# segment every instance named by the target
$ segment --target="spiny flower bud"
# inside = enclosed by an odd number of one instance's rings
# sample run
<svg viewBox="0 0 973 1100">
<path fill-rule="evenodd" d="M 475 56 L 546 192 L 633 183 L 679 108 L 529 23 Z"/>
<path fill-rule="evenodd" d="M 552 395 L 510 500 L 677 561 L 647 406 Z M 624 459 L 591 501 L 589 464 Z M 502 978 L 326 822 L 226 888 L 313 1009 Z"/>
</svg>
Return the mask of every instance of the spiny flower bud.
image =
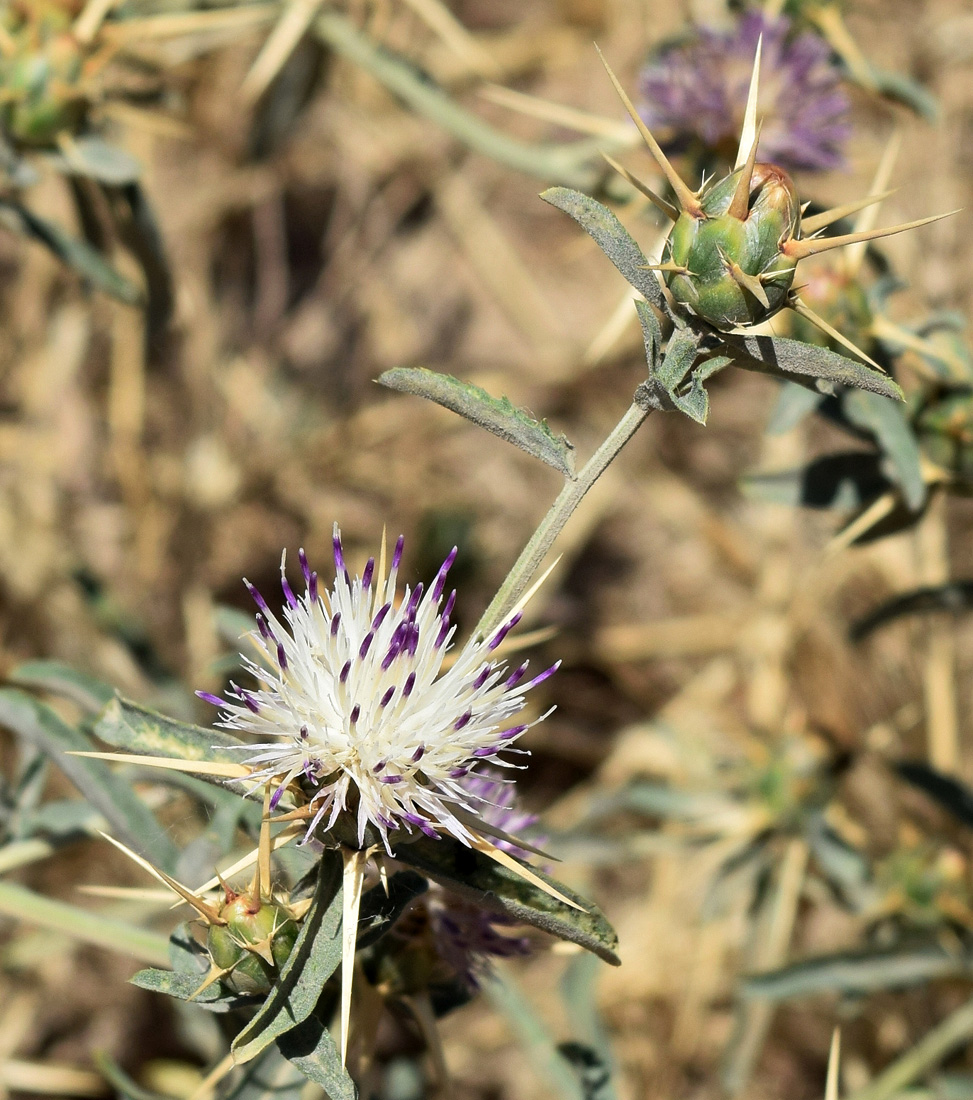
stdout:
<svg viewBox="0 0 973 1100">
<path fill-rule="evenodd" d="M 220 980 L 236 992 L 259 994 L 268 992 L 279 975 L 280 969 L 289 957 L 298 933 L 298 926 L 287 907 L 273 900 L 263 899 L 249 891 L 238 895 L 228 889 L 226 899 L 219 911 L 220 923 L 211 924 L 207 934 L 207 946 L 214 965 L 227 973 Z"/>
<path fill-rule="evenodd" d="M 757 119 L 759 52 L 758 46 L 747 103 L 747 111 L 734 171 L 717 182 L 694 192 L 675 170 L 606 62 L 609 77 L 645 143 L 669 184 L 674 201 L 661 197 L 621 165 L 606 159 L 673 222 L 662 264 L 650 265 L 661 272 L 675 301 L 718 330 L 762 323 L 787 306 L 876 367 L 879 366 L 803 302 L 793 289 L 794 269 L 801 259 L 842 246 L 886 236 L 938 220 L 932 217 L 892 227 L 828 237 L 815 235 L 836 221 L 885 197 L 877 194 L 804 219 L 792 180 L 780 166 L 756 162 L 760 134 Z"/>
<path fill-rule="evenodd" d="M 759 323 L 786 306 L 797 262 L 781 250 L 781 244 L 797 236 L 800 224 L 800 207 L 793 182 L 785 171 L 771 164 L 755 164 L 751 173 L 746 165 L 711 186 L 699 197 L 700 213 L 681 211 L 667 240 L 669 265 L 664 269 L 666 283 L 675 300 L 720 328 Z"/>
</svg>

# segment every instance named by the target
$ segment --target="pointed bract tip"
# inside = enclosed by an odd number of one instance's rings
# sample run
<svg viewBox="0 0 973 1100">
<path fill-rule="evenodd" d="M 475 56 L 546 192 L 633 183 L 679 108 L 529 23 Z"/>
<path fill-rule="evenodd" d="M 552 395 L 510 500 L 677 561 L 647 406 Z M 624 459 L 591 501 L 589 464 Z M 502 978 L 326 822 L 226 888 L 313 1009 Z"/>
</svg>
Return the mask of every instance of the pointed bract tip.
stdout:
<svg viewBox="0 0 973 1100">
<path fill-rule="evenodd" d="M 697 218 L 704 217 L 702 207 L 696 195 L 680 177 L 639 114 L 596 43 L 595 48 L 618 95 L 639 132 L 640 135 L 668 181 L 683 211 Z"/>
</svg>

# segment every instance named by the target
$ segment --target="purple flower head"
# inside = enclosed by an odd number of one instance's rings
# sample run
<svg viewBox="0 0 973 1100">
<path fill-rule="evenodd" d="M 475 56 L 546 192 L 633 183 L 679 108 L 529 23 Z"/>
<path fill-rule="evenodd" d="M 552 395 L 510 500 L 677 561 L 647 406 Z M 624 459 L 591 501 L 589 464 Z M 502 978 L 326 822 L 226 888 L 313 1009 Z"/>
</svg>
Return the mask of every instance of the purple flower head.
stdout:
<svg viewBox="0 0 973 1100">
<path fill-rule="evenodd" d="M 849 101 L 840 86 L 841 74 L 827 43 L 811 30 L 792 33 L 790 21 L 784 17 L 770 19 L 758 11 L 744 14 L 734 29 L 727 31 L 698 26 L 690 39 L 664 46 L 643 68 L 639 78 L 640 112 L 665 149 L 700 143 L 714 154 L 734 156 L 743 121 L 757 40 L 763 34 L 758 109 L 758 118 L 763 121 L 760 143 L 760 159 L 790 170 L 825 170 L 843 166 L 842 145 L 851 132 L 847 119 Z"/>
<path fill-rule="evenodd" d="M 426 897 L 429 914 L 429 929 L 436 953 L 451 973 L 460 979 L 470 991 L 477 991 L 482 979 L 490 974 L 493 959 L 528 955 L 531 951 L 531 942 L 527 937 L 506 933 L 500 929 L 511 926 L 513 922 L 437 887 Z"/>
</svg>

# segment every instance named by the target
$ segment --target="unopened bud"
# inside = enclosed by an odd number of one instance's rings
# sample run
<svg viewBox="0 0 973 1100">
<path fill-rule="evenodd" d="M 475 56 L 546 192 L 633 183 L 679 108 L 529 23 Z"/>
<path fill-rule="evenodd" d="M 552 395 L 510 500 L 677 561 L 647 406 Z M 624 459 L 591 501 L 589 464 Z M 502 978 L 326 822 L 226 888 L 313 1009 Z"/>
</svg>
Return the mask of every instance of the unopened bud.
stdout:
<svg viewBox="0 0 973 1100">
<path fill-rule="evenodd" d="M 270 990 L 292 950 L 298 933 L 297 923 L 285 907 L 272 901 L 256 899 L 246 893 L 229 897 L 219 914 L 228 923 L 211 925 L 208 932 L 207 944 L 212 960 L 217 967 L 228 972 L 222 981 L 239 993 L 265 993 Z"/>
<path fill-rule="evenodd" d="M 701 216 L 688 211 L 681 212 L 670 233 L 668 260 L 672 267 L 665 271 L 666 284 L 675 299 L 718 328 L 758 324 L 785 307 L 794 278 L 796 261 L 781 251 L 781 245 L 798 234 L 800 223 L 800 206 L 790 175 L 772 164 L 755 164 L 744 209 L 739 209 L 738 189 L 747 165 L 711 185 L 700 198 Z"/>
</svg>

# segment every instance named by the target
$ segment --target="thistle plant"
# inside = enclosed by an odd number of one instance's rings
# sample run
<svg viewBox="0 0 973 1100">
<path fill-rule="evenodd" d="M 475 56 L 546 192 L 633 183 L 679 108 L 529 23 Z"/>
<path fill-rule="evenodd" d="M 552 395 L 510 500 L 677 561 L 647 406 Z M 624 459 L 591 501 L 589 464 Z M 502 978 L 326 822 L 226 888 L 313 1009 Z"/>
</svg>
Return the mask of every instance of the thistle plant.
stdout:
<svg viewBox="0 0 973 1100">
<path fill-rule="evenodd" d="M 206 1085 L 235 1065 L 248 1065 L 276 1051 L 336 1099 L 355 1096 L 352 1023 L 373 1036 L 378 1012 L 371 994 L 429 1005 L 444 970 L 470 994 L 495 958 L 527 951 L 526 925 L 618 964 L 616 935 L 598 907 L 546 873 L 551 858 L 521 834 L 531 820 L 517 810 L 511 775 L 524 764 L 528 730 L 551 713 L 528 710 L 530 696 L 557 668 L 508 663 L 509 647 L 550 550 L 581 500 L 652 412 L 678 411 L 703 424 L 708 414 L 707 381 L 731 364 L 798 382 L 815 391 L 844 384 L 888 400 L 902 397 L 896 383 L 878 369 L 825 347 L 755 333 L 755 327 L 786 308 L 812 316 L 793 289 L 797 263 L 818 252 L 908 228 L 904 226 L 827 238 L 815 234 L 876 197 L 806 219 L 794 183 L 780 165 L 758 161 L 757 82 L 755 70 L 736 162 L 730 173 L 694 192 L 677 174 L 613 75 L 612 79 L 672 191 L 661 197 L 623 168 L 621 172 L 674 222 L 662 264 L 651 264 L 609 209 L 583 193 L 555 187 L 543 197 L 574 218 L 642 297 L 635 303 L 644 338 L 648 371 L 618 423 L 579 470 L 569 441 L 507 402 L 451 377 L 407 367 L 382 376 L 383 384 L 437 401 L 542 460 L 564 476 L 564 485 L 463 645 L 456 643 L 456 593 L 446 594 L 454 550 L 427 585 L 399 588 L 403 540 L 357 567 L 334 527 L 334 580 L 325 584 L 300 552 L 303 586 L 293 589 L 281 559 L 282 609 L 249 586 L 258 609 L 240 684 L 231 681 L 225 694 L 201 693 L 219 712 L 216 730 L 172 719 L 48 669 L 21 682 L 83 697 L 84 719 L 70 727 L 15 690 L 0 696 L 5 721 L 32 737 L 38 728 L 142 868 L 191 906 L 205 926 L 205 936 L 179 928 L 169 941 L 171 970 L 161 968 L 157 941 L 142 949 L 154 966 L 136 975 L 137 984 L 227 1015 L 231 1050 Z M 201 885 L 182 885 L 177 847 L 113 767 L 151 769 L 169 779 L 204 780 L 221 821 L 260 829 L 258 841 Z M 776 839 L 812 832 L 830 795 L 830 769 L 796 755 L 752 769 L 724 800 L 737 817 L 741 842 L 763 857 Z M 300 848 L 307 873 L 272 880 L 272 853 Z M 256 870 L 248 887 L 238 885 L 250 867 Z M 92 751 L 92 737 L 114 751 Z"/>
</svg>

